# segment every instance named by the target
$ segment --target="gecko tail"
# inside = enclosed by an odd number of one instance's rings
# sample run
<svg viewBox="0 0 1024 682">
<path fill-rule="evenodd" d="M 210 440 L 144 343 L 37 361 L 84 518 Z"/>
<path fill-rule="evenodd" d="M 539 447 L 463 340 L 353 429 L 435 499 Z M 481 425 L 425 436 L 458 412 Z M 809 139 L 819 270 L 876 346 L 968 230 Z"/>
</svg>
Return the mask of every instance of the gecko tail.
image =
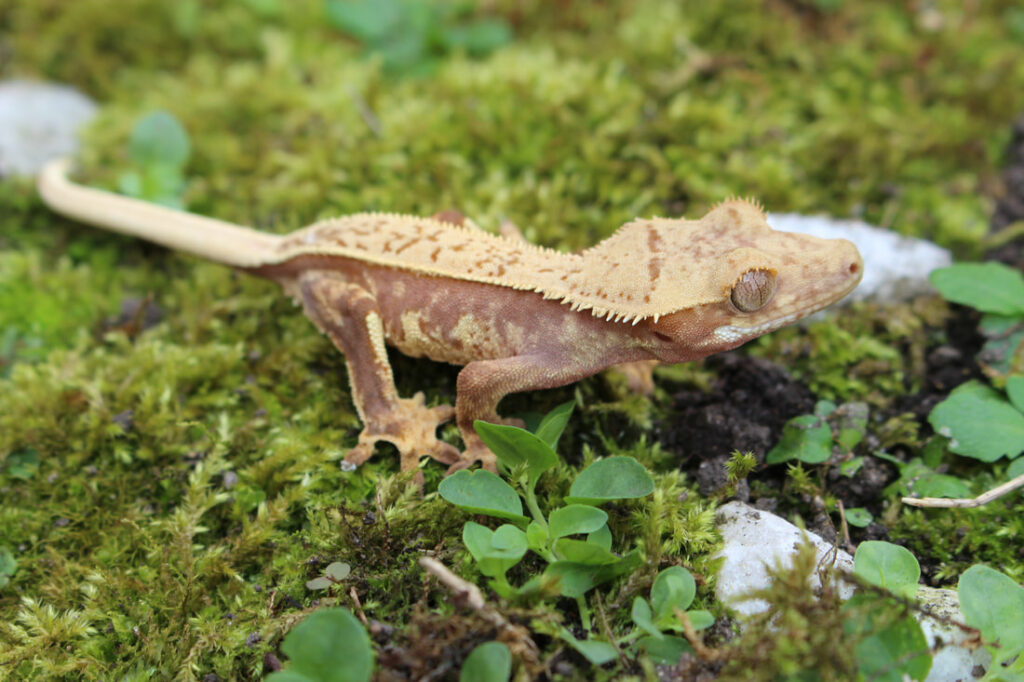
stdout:
<svg viewBox="0 0 1024 682">
<path fill-rule="evenodd" d="M 244 268 L 262 265 L 271 260 L 281 241 L 281 237 L 234 224 L 75 184 L 66 177 L 70 163 L 66 158 L 47 163 L 37 178 L 38 190 L 45 204 L 58 213 L 78 221 L 150 241 L 167 247 L 231 266 Z"/>
</svg>

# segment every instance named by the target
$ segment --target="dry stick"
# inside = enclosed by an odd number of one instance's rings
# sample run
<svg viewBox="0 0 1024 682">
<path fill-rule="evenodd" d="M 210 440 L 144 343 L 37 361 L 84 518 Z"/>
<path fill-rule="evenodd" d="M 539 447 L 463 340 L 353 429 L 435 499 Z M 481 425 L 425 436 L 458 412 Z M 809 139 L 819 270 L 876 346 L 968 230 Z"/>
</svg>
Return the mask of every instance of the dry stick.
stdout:
<svg viewBox="0 0 1024 682">
<path fill-rule="evenodd" d="M 355 106 L 356 110 L 372 133 L 377 137 L 382 137 L 382 126 L 380 120 L 359 91 L 355 87 L 347 86 L 346 91 Z"/>
<path fill-rule="evenodd" d="M 353 602 L 355 608 L 356 614 L 365 627 L 369 625 L 368 620 L 364 612 L 357 592 L 355 586 L 352 586 L 350 590 L 349 595 Z"/>
<path fill-rule="evenodd" d="M 845 507 L 841 499 L 837 501 L 841 519 L 841 530 L 844 542 L 847 548 L 853 547 L 850 536 Z"/>
<path fill-rule="evenodd" d="M 693 648 L 698 657 L 705 661 L 713 662 L 722 658 L 722 653 L 718 650 L 707 647 L 704 643 L 702 638 L 698 635 L 687 613 L 676 606 L 674 610 L 674 614 L 682 626 L 684 631 L 684 635 Z"/>
<path fill-rule="evenodd" d="M 1015 490 L 1024 486 L 1024 473 L 1009 481 L 986 492 L 974 498 L 934 498 L 928 497 L 924 498 L 902 497 L 902 503 L 912 506 L 931 508 L 973 508 L 981 506 L 1006 495 Z"/>
<path fill-rule="evenodd" d="M 453 595 L 457 604 L 461 604 L 475 611 L 485 620 L 517 645 L 513 652 L 519 655 L 530 668 L 538 665 L 538 648 L 524 627 L 511 623 L 499 612 L 487 604 L 479 588 L 456 575 L 433 557 L 421 556 L 418 563 L 427 571 L 436 577 Z"/>
<path fill-rule="evenodd" d="M 595 596 L 594 602 L 596 607 L 599 622 L 602 632 L 615 649 L 621 662 L 625 665 L 627 661 L 621 648 L 616 641 L 607 618 L 606 612 L 603 606 L 601 599 Z"/>
</svg>

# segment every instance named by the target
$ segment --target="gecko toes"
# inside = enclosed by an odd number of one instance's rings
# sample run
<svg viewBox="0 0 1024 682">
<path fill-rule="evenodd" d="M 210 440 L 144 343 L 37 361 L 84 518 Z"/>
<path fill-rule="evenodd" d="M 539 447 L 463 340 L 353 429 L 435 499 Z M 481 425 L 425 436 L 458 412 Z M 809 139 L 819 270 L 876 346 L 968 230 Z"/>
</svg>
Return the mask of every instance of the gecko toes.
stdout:
<svg viewBox="0 0 1024 682">
<path fill-rule="evenodd" d="M 430 409 L 439 424 L 447 422 L 451 420 L 455 417 L 455 408 L 450 405 L 438 405 Z"/>
<path fill-rule="evenodd" d="M 378 441 L 391 442 L 400 452 L 402 471 L 417 469 L 421 456 L 427 455 L 445 465 L 453 465 L 462 458 L 457 448 L 438 439 L 435 432 L 439 425 L 453 418 L 455 409 L 449 405 L 426 407 L 423 393 L 419 392 L 408 399 L 399 399 L 391 409 L 374 418 L 368 418 L 359 436 L 357 445 L 347 453 L 343 466 L 349 472 L 370 458 Z"/>
</svg>

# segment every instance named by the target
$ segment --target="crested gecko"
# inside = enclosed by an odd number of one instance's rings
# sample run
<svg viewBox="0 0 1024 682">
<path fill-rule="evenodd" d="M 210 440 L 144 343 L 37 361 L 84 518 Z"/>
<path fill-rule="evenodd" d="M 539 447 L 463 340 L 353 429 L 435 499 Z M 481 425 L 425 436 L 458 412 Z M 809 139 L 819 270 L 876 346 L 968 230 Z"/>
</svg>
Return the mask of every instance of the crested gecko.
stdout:
<svg viewBox="0 0 1024 682">
<path fill-rule="evenodd" d="M 65 216 L 203 257 L 278 282 L 345 356 L 353 401 L 364 428 L 344 460 L 350 469 L 368 460 L 377 441 L 392 442 L 400 452 L 402 470 L 414 469 L 424 453 L 456 470 L 477 462 L 494 471 L 496 459 L 473 430 L 474 419 L 501 423 L 495 408 L 506 394 L 565 385 L 619 364 L 688 361 L 733 348 L 830 305 L 852 291 L 863 274 L 860 254 L 852 243 L 772 230 L 759 207 L 745 200 L 725 200 L 698 220 L 651 218 L 633 220 L 596 245 L 574 255 L 540 247 L 517 238 L 492 234 L 448 220 L 382 213 L 363 213 L 325 220 L 280 236 L 75 184 L 67 178 L 67 160 L 51 162 L 39 175 L 38 187 L 45 204 Z M 422 391 L 411 398 L 398 397 L 386 352 L 387 344 L 407 355 L 465 366 L 458 374 L 455 406 L 426 407 Z M 436 427 L 454 417 L 466 448 L 462 452 L 437 438 Z"/>
</svg>

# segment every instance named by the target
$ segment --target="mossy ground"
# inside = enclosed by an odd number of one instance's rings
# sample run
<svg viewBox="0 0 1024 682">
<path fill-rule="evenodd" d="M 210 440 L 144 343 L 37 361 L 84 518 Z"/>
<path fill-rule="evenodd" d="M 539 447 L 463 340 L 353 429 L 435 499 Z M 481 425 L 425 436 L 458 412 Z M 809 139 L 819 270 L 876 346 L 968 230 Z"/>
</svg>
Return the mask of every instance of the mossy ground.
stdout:
<svg viewBox="0 0 1024 682">
<path fill-rule="evenodd" d="M 757 196 L 772 210 L 854 216 L 976 255 L 984 235 L 1011 122 L 1024 106 L 1024 15 L 1014 2 L 898 4 L 883 2 L 491 2 L 477 11 L 508 19 L 516 39 L 484 60 L 452 53 L 427 77 L 393 74 L 327 23 L 320 1 L 0 0 L 0 76 L 37 76 L 70 83 L 98 98 L 102 106 L 81 154 L 84 181 L 111 187 L 128 166 L 127 143 L 134 121 L 153 108 L 172 111 L 193 138 L 185 201 L 190 210 L 281 232 L 333 214 L 375 209 L 427 214 L 456 207 L 489 229 L 510 218 L 534 241 L 569 250 L 586 246 L 636 215 L 699 215 L 714 202 L 732 194 Z M 319 598 L 303 585 L 331 560 L 353 565 L 352 586 L 368 616 L 401 629 L 431 609 L 453 614 L 444 592 L 426 586 L 415 559 L 430 550 L 472 580 L 474 568 L 460 560 L 459 533 L 464 517 L 432 494 L 443 470 L 427 464 L 425 498 L 396 473 L 396 458 L 384 449 L 357 473 L 343 473 L 337 464 L 358 429 L 340 357 L 273 285 L 55 217 L 41 205 L 28 181 L 0 181 L 0 543 L 17 558 L 17 572 L 0 593 L 0 679 L 256 679 L 285 631 Z M 647 430 L 672 417 L 664 391 L 653 403 L 629 399 L 599 377 L 577 387 L 508 399 L 505 411 L 543 411 L 575 395 L 579 408 L 561 449 L 568 463 L 543 490 L 561 496 L 585 445 L 598 454 L 625 449 L 652 468 L 660 483 L 656 500 L 615 511 L 616 537 L 642 545 L 652 560 L 707 571 L 712 501 L 701 499 Z M 923 305 L 848 309 L 839 318 L 776 334 L 755 349 L 790 366 L 820 395 L 884 408 L 925 382 L 925 350 L 943 340 L 944 309 Z M 979 511 L 913 512 L 881 500 L 891 536 L 909 545 L 943 585 L 968 564 L 984 560 L 1021 580 L 1022 510 L 1019 495 Z M 394 357 L 402 394 L 423 390 L 435 403 L 454 399 L 454 369 Z M 612 624 L 624 622 L 627 603 L 653 574 L 656 567 L 605 596 Z M 1002 472 L 947 456 L 945 462 L 981 489 Z M 808 489 L 787 487 L 783 509 L 810 516 Z M 870 426 L 901 431 L 905 448 L 920 447 L 917 421 Z M 667 381 L 708 382 L 700 367 L 667 374 Z M 147 298 L 158 314 L 146 324 L 129 312 Z M 532 617 L 549 621 L 561 617 L 546 607 Z"/>
</svg>

